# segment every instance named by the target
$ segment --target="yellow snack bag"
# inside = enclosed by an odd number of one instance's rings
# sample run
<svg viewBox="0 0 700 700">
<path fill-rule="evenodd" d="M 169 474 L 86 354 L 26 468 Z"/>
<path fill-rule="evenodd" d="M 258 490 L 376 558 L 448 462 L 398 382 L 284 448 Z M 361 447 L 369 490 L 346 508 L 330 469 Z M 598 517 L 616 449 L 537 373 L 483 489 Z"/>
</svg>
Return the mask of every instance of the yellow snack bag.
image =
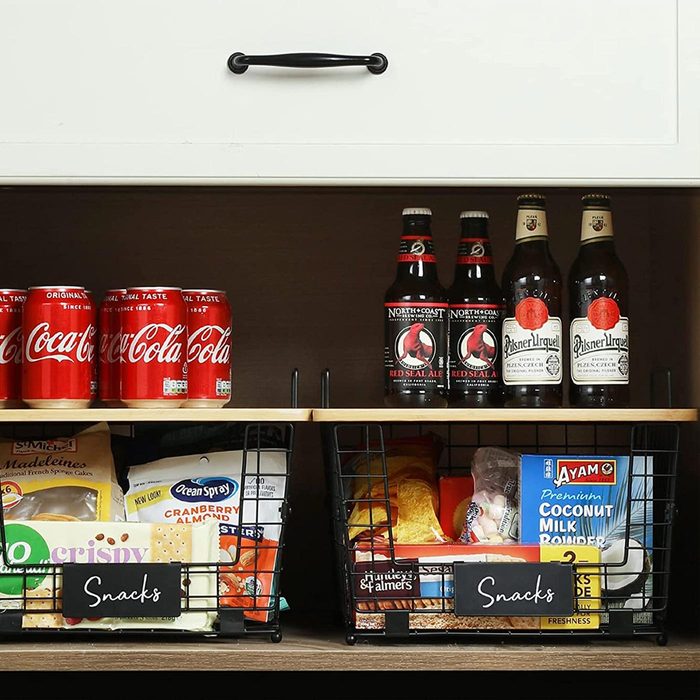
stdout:
<svg viewBox="0 0 700 700">
<path fill-rule="evenodd" d="M 71 437 L 14 440 L 0 439 L 0 481 L 2 485 L 2 504 L 5 520 L 78 521 L 124 521 L 123 493 L 117 482 L 111 447 L 110 431 L 107 423 L 99 423 Z"/>
</svg>

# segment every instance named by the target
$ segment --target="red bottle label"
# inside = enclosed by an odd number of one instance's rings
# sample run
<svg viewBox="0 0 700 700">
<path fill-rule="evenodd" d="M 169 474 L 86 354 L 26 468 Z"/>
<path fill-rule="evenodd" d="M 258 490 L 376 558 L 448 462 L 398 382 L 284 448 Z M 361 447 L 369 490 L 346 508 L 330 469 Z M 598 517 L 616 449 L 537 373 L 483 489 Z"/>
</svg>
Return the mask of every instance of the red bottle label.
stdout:
<svg viewBox="0 0 700 700">
<path fill-rule="evenodd" d="M 493 260 L 491 254 L 490 241 L 486 238 L 461 238 L 459 246 L 457 260 L 457 265 L 472 265 L 476 264 L 483 265 L 493 265 Z"/>
<path fill-rule="evenodd" d="M 609 330 L 615 327 L 620 319 L 620 312 L 617 303 L 612 299 L 608 297 L 599 297 L 592 302 L 588 308 L 587 317 L 593 327 L 600 330 Z"/>
<path fill-rule="evenodd" d="M 415 262 L 436 263 L 436 258 L 432 238 L 419 235 L 405 235 L 400 238 L 399 252 L 397 258 L 397 263 L 411 263 Z"/>
<path fill-rule="evenodd" d="M 515 318 L 520 326 L 524 329 L 529 330 L 537 330 L 543 327 L 548 320 L 549 314 L 546 304 L 541 299 L 533 297 L 527 297 L 518 303 L 515 310 Z"/>
</svg>

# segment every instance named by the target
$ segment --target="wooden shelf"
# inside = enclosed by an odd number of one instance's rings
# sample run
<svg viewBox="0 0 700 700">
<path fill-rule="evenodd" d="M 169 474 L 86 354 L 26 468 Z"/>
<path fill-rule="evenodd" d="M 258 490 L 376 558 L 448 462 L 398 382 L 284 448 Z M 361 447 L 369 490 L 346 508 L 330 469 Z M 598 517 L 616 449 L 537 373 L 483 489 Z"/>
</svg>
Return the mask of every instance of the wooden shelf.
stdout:
<svg viewBox="0 0 700 700">
<path fill-rule="evenodd" d="M 311 409 L 265 408 L 226 408 L 214 409 L 192 408 L 153 409 L 105 408 L 71 409 L 8 409 L 0 410 L 0 422 L 84 422 L 88 423 L 104 421 L 129 423 L 146 422 L 229 422 L 243 421 L 306 422 L 311 421 Z"/>
<path fill-rule="evenodd" d="M 286 631 L 282 642 L 274 645 L 266 638 L 245 640 L 177 641 L 118 640 L 70 641 L 68 633 L 50 641 L 0 644 L 0 668 L 6 671 L 101 671 L 170 670 L 215 671 L 379 670 L 384 671 L 417 670 L 433 671 L 444 670 L 575 670 L 700 670 L 700 640 L 671 639 L 667 647 L 660 647 L 650 639 L 621 642 L 599 641 L 580 643 L 487 643 L 403 644 L 359 642 L 355 647 L 346 646 L 339 631 L 317 632 Z"/>
<path fill-rule="evenodd" d="M 578 409 L 574 408 L 544 409 L 414 409 L 367 408 L 354 409 L 333 408 L 329 409 L 313 409 L 313 422 L 472 422 L 476 423 L 499 422 L 575 422 L 588 423 L 592 422 L 609 423 L 660 422 L 694 422 L 698 420 L 698 410 L 689 408 L 681 409 Z"/>
</svg>

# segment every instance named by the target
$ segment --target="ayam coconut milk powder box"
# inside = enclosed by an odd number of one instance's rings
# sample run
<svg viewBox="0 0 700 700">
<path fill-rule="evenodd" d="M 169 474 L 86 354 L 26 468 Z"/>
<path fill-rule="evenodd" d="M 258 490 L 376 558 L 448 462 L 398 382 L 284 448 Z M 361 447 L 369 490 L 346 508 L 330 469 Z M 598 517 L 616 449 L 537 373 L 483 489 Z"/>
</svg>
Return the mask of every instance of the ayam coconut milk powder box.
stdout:
<svg viewBox="0 0 700 700">
<path fill-rule="evenodd" d="M 521 486 L 520 537 L 522 543 L 594 545 L 601 549 L 601 563 L 615 565 L 600 573 L 604 608 L 625 608 L 639 611 L 652 607 L 653 491 L 653 457 L 635 456 L 630 475 L 630 458 L 626 456 L 525 455 L 521 456 Z M 634 613 L 634 623 L 652 623 L 651 612 Z M 628 505 L 630 504 L 630 528 L 626 534 Z"/>
</svg>

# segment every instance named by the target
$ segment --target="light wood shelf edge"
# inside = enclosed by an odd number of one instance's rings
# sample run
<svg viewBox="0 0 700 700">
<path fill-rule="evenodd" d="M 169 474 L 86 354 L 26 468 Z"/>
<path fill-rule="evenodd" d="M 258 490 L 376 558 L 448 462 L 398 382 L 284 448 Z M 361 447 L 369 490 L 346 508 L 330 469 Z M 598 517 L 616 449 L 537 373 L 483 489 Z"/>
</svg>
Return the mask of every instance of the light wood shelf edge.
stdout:
<svg viewBox="0 0 700 700">
<path fill-rule="evenodd" d="M 151 409 L 105 408 L 90 408 L 86 409 L 0 409 L 0 423 L 45 422 L 98 422 L 102 421 L 131 423 L 148 422 L 214 422 L 241 421 L 310 422 L 312 410 L 308 408 L 230 408 L 208 409 L 197 408 Z"/>
<path fill-rule="evenodd" d="M 617 642 L 601 641 L 562 646 L 555 643 L 541 644 L 450 643 L 440 644 L 379 644 L 359 643 L 353 647 L 347 646 L 337 632 L 330 633 L 288 632 L 280 644 L 273 644 L 265 638 L 236 641 L 124 641 L 98 640 L 87 642 L 73 642 L 63 639 L 50 642 L 0 643 L 0 668 L 6 671 L 163 670 L 223 671 L 228 670 L 269 671 L 358 670 L 416 670 L 420 671 L 463 670 L 700 670 L 700 640 L 671 640 L 668 647 L 659 647 L 650 639 Z"/>
<path fill-rule="evenodd" d="M 666 409 L 661 408 L 619 409 L 578 409 L 572 408 L 550 409 L 404 409 L 329 408 L 331 409 L 313 409 L 313 422 L 471 422 L 475 423 L 498 422 L 574 422 L 587 423 L 594 422 L 617 423 L 653 422 L 697 422 L 699 412 L 694 408 Z"/>
</svg>

